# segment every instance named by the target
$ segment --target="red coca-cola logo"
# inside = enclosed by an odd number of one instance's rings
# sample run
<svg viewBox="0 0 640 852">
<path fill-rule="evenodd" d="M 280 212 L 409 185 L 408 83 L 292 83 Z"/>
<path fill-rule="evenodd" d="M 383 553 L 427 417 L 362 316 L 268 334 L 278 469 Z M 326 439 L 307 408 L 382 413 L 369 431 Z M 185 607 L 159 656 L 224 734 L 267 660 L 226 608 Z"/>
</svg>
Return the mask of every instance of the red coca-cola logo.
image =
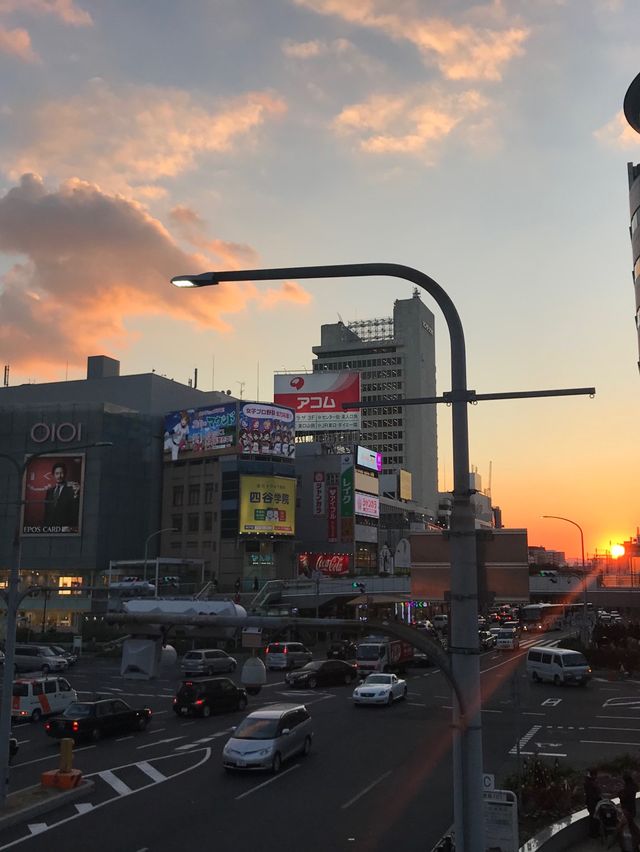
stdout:
<svg viewBox="0 0 640 852">
<path fill-rule="evenodd" d="M 315 571 L 318 571 L 327 576 L 334 576 L 348 573 L 350 557 L 349 554 L 306 554 L 298 554 L 298 561 L 299 573 L 308 575 Z"/>
</svg>

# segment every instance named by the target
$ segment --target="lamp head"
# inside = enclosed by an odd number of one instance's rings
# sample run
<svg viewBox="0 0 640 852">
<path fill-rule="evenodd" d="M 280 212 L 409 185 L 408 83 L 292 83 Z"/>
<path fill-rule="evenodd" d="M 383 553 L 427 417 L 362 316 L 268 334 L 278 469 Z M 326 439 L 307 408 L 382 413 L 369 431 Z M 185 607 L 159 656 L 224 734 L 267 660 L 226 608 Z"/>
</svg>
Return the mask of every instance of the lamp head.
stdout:
<svg viewBox="0 0 640 852">
<path fill-rule="evenodd" d="M 195 288 L 205 286 L 217 285 L 219 282 L 212 271 L 205 273 L 194 275 L 188 275 L 188 274 L 176 276 L 171 279 L 171 283 L 178 288 Z"/>
</svg>

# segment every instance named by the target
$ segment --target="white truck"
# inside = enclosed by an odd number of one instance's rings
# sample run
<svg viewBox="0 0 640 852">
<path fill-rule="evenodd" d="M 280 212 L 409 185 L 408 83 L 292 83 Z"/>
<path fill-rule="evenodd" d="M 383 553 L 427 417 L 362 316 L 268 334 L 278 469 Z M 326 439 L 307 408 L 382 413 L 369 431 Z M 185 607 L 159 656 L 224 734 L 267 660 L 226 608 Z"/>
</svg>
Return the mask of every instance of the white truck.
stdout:
<svg viewBox="0 0 640 852">
<path fill-rule="evenodd" d="M 356 662 L 359 673 L 365 676 L 372 672 L 386 672 L 395 671 L 404 672 L 414 655 L 414 649 L 411 644 L 398 639 L 393 639 L 382 636 L 368 636 L 358 642 L 356 653 Z"/>
</svg>

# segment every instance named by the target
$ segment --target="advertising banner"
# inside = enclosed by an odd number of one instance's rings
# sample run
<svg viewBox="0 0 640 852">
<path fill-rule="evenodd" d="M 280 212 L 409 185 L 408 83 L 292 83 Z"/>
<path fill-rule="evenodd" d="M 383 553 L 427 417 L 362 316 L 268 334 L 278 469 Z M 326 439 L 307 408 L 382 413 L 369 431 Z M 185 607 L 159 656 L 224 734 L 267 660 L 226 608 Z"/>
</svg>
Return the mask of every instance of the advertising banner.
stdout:
<svg viewBox="0 0 640 852">
<path fill-rule="evenodd" d="M 349 573 L 350 555 L 346 553 L 302 553 L 298 555 L 298 574 L 303 576 L 312 577 L 315 572 L 319 572 L 326 576 L 341 576 Z"/>
<path fill-rule="evenodd" d="M 379 498 L 374 495 L 355 492 L 355 514 L 375 518 L 379 518 Z"/>
<path fill-rule="evenodd" d="M 293 535 L 295 531 L 296 478 L 252 475 L 240 475 L 240 484 L 239 534 Z"/>
<path fill-rule="evenodd" d="M 338 533 L 337 527 L 338 511 L 338 490 L 337 486 L 329 486 L 327 490 L 327 538 L 328 542 L 336 542 Z"/>
<path fill-rule="evenodd" d="M 382 471 L 382 454 L 373 450 L 358 445 L 356 453 L 356 465 L 379 473 Z"/>
<path fill-rule="evenodd" d="M 343 454 L 341 458 L 340 489 L 340 514 L 341 518 L 352 517 L 354 509 L 354 479 L 353 454 Z"/>
<path fill-rule="evenodd" d="M 314 517 L 321 517 L 325 515 L 326 511 L 326 500 L 325 477 L 324 472 L 316 471 L 313 476 L 313 492 L 312 496 L 313 504 L 313 508 L 312 513 Z"/>
<path fill-rule="evenodd" d="M 22 536 L 72 536 L 79 535 L 81 531 L 82 505 L 84 480 L 84 455 L 51 454 L 36 457 L 28 461 L 24 479 L 22 522 Z"/>
<path fill-rule="evenodd" d="M 361 428 L 361 410 L 342 410 L 343 402 L 360 402 L 360 373 L 353 371 L 327 372 L 323 371 L 309 374 L 282 374 L 274 376 L 274 402 L 294 409 L 296 417 L 296 427 L 299 433 L 309 433 L 321 431 L 336 431 L 357 430 Z"/>
<path fill-rule="evenodd" d="M 252 402 L 240 403 L 239 430 L 239 450 L 242 455 L 273 456 L 287 458 L 295 458 L 295 415 L 293 410 L 277 405 Z"/>
<path fill-rule="evenodd" d="M 404 500 L 412 500 L 412 476 L 411 472 L 401 469 L 398 471 L 399 479 L 399 499 Z"/>
<path fill-rule="evenodd" d="M 164 427 L 164 447 L 165 455 L 169 454 L 172 461 L 201 454 L 231 449 L 235 447 L 237 440 L 237 407 L 235 402 L 226 404 L 171 412 L 165 416 Z"/>
</svg>

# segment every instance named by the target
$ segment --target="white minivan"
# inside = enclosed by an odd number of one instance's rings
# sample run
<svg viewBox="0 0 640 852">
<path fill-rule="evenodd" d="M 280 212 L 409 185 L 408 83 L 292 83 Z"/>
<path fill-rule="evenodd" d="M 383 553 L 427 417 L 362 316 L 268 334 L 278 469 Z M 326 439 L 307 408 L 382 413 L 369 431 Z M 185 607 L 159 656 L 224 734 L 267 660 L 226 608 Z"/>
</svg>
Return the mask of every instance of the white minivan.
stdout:
<svg viewBox="0 0 640 852">
<path fill-rule="evenodd" d="M 497 639 L 496 648 L 503 650 L 517 650 L 519 647 L 519 639 L 517 630 L 513 628 L 506 628 L 502 627 L 497 633 Z"/>
<path fill-rule="evenodd" d="M 14 681 L 11 713 L 12 719 L 20 719 L 35 722 L 39 721 L 41 717 L 63 712 L 69 705 L 77 700 L 77 693 L 64 677 L 51 677 L 18 679 Z"/>
<path fill-rule="evenodd" d="M 579 652 L 571 649 L 551 648 L 547 646 L 530 647 L 527 654 L 526 665 L 527 674 L 535 682 L 551 681 L 556 685 L 562 685 L 572 683 L 585 686 L 591 678 L 591 669 L 585 657 Z"/>
</svg>

